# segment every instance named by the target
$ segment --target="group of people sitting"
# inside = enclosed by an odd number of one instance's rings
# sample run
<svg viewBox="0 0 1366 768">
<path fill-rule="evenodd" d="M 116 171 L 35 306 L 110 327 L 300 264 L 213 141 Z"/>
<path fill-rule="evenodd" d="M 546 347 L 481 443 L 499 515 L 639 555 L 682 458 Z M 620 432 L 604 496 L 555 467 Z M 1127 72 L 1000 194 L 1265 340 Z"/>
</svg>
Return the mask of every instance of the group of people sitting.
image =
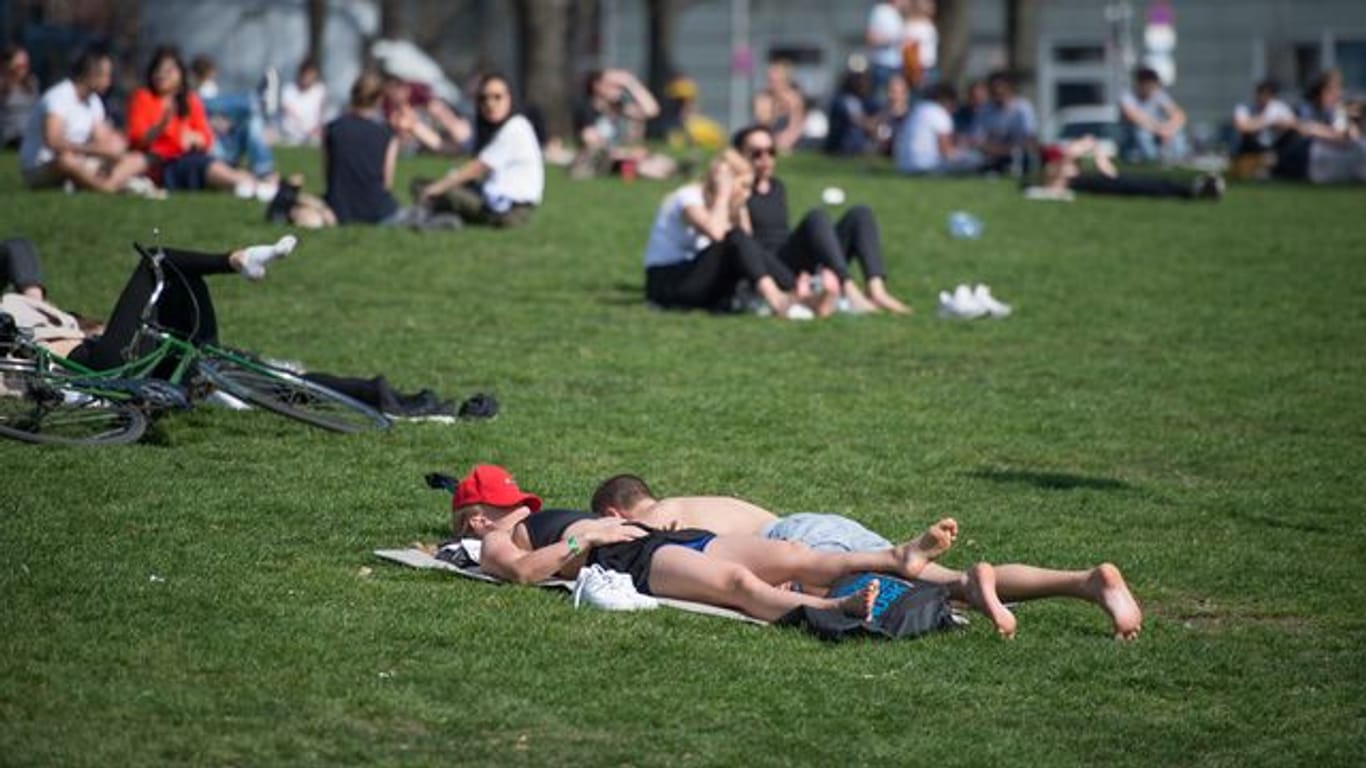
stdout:
<svg viewBox="0 0 1366 768">
<path fill-rule="evenodd" d="M 452 535 L 480 540 L 480 567 L 493 576 L 516 583 L 532 583 L 554 577 L 574 579 L 584 567 L 593 566 L 627 574 L 637 592 L 732 608 L 758 620 L 775 621 L 800 608 L 831 609 L 867 620 L 880 589 L 877 578 L 847 597 L 830 597 L 826 590 L 844 576 L 866 572 L 945 585 L 951 596 L 980 612 L 1003 638 L 1016 636 L 1019 621 L 1007 603 L 1049 597 L 1070 597 L 1093 603 L 1107 615 L 1113 636 L 1132 641 L 1141 631 L 1142 613 L 1119 569 L 1108 562 L 1084 570 L 1058 570 L 1021 564 L 995 565 L 981 561 L 963 572 L 937 564 L 961 533 L 954 518 L 940 519 L 919 536 L 898 546 L 846 516 L 799 513 L 782 517 L 749 502 L 728 496 L 657 497 L 641 477 L 620 474 L 603 481 L 591 496 L 590 511 L 544 508 L 540 497 L 522 490 L 505 468 L 478 464 L 456 485 L 451 510 Z"/>
</svg>

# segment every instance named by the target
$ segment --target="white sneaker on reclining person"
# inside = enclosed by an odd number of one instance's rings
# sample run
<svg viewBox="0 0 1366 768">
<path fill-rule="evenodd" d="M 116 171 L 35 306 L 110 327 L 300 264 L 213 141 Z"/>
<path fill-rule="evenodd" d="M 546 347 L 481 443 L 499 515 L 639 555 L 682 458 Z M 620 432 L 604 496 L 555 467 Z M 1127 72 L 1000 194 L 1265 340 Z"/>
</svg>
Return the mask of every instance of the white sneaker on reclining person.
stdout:
<svg viewBox="0 0 1366 768">
<path fill-rule="evenodd" d="M 294 235 L 286 235 L 271 245 L 262 245 L 250 246 L 242 250 L 243 258 L 237 270 L 249 280 L 261 280 L 265 275 L 267 265 L 275 260 L 289 255 L 297 245 L 298 241 Z"/>
<path fill-rule="evenodd" d="M 999 301 L 991 294 L 989 286 L 982 284 L 977 284 L 973 290 L 973 296 L 977 305 L 983 309 L 991 316 L 997 318 L 1009 317 L 1012 311 L 1010 306 Z"/>
<path fill-rule="evenodd" d="M 784 317 L 789 320 L 794 320 L 803 321 L 815 319 L 815 312 L 809 307 L 800 303 L 792 303 L 784 313 Z"/>
<path fill-rule="evenodd" d="M 620 611 L 646 610 L 659 607 L 657 601 L 652 598 L 640 594 L 635 588 L 629 576 L 605 569 L 597 565 L 588 565 L 581 568 L 576 581 L 573 592 L 575 609 L 583 603 L 605 610 Z"/>
</svg>

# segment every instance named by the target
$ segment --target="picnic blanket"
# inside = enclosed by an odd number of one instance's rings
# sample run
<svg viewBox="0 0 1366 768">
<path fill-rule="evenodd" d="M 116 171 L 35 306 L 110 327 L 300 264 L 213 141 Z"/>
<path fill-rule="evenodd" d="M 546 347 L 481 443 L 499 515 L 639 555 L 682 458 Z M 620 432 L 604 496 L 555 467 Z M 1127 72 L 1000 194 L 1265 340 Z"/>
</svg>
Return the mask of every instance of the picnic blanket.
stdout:
<svg viewBox="0 0 1366 768">
<path fill-rule="evenodd" d="M 479 542 L 475 540 L 465 540 L 456 545 L 448 545 L 438 552 L 439 557 L 417 548 L 373 550 L 376 556 L 387 561 L 414 568 L 446 571 L 468 578 L 495 584 L 508 583 L 483 571 L 478 564 Z M 660 605 L 679 610 L 762 625 L 768 623 L 733 610 L 701 603 L 655 596 Z M 574 581 L 553 578 L 535 582 L 540 587 L 573 591 Z"/>
</svg>

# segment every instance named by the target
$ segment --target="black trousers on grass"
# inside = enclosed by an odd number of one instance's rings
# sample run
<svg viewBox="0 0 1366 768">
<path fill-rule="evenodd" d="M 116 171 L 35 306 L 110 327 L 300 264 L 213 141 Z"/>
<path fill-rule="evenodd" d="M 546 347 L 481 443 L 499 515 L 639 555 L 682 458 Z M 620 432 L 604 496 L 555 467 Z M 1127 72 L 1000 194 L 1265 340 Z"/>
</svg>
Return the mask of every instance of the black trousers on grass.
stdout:
<svg viewBox="0 0 1366 768">
<path fill-rule="evenodd" d="M 873 213 L 866 205 L 852 206 L 836 223 L 822 208 L 814 209 L 807 214 L 779 248 L 777 254 L 780 260 L 794 272 L 816 273 L 822 267 L 830 268 L 843 282 L 850 279 L 850 261 L 858 261 L 866 278 L 885 277 L 885 269 L 882 258 L 879 230 Z"/>
<path fill-rule="evenodd" d="M 1190 199 L 1196 196 L 1191 184 L 1150 176 L 1122 176 L 1113 178 L 1100 174 L 1083 174 L 1068 182 L 1069 189 L 1082 193 L 1127 196 L 1182 198 Z"/>
<path fill-rule="evenodd" d="M 204 276 L 236 272 L 226 253 L 214 254 L 166 248 L 162 266 L 165 276 L 165 286 L 151 317 L 156 324 L 196 343 L 212 342 L 217 340 L 216 316 Z M 124 353 L 141 325 L 143 312 L 155 288 L 155 275 L 144 260 L 134 270 L 115 305 L 102 336 L 85 341 L 71 353 L 71 360 L 96 370 L 109 370 L 125 363 Z M 151 339 L 143 341 L 143 349 L 134 350 L 134 355 L 144 353 L 154 344 Z"/>
<path fill-rule="evenodd" d="M 733 230 L 722 240 L 711 244 L 691 261 L 667 266 L 651 267 L 646 270 L 646 298 L 662 307 L 721 309 L 729 302 L 737 283 L 746 280 L 753 283 L 766 276 L 773 278 L 780 288 L 789 292 L 795 285 L 795 275 L 775 254 L 767 253 L 752 237 L 738 230 Z"/>
<path fill-rule="evenodd" d="M 21 238 L 0 240 L 0 290 L 12 284 L 19 293 L 33 286 L 45 287 L 38 255 L 36 248 L 31 241 Z"/>
</svg>

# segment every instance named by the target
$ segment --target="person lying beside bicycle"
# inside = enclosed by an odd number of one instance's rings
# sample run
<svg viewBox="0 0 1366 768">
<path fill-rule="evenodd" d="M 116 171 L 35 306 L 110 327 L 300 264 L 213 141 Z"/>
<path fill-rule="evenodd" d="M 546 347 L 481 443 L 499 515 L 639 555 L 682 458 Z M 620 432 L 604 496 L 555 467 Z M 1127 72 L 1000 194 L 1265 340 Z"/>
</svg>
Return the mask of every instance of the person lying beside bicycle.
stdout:
<svg viewBox="0 0 1366 768">
<path fill-rule="evenodd" d="M 106 323 L 93 322 L 49 303 L 38 251 L 32 242 L 19 238 L 0 241 L 0 286 L 5 288 L 0 310 L 13 316 L 16 325 L 40 345 L 74 363 L 96 371 L 114 370 L 128 362 L 128 357 L 149 353 L 156 342 L 141 333 L 145 320 L 194 344 L 216 343 L 218 332 L 216 315 L 205 276 L 236 273 L 251 281 L 262 280 L 270 263 L 287 256 L 297 247 L 297 238 L 289 234 L 273 244 L 247 246 L 224 253 L 209 253 L 172 248 L 159 249 L 166 278 L 158 295 L 158 280 L 147 260 L 140 260 L 122 291 Z M 376 408 L 395 419 L 453 421 L 456 413 L 452 402 L 440 400 L 430 389 L 407 395 L 394 389 L 383 376 L 366 379 L 313 372 L 293 371 L 299 375 Z"/>
</svg>

